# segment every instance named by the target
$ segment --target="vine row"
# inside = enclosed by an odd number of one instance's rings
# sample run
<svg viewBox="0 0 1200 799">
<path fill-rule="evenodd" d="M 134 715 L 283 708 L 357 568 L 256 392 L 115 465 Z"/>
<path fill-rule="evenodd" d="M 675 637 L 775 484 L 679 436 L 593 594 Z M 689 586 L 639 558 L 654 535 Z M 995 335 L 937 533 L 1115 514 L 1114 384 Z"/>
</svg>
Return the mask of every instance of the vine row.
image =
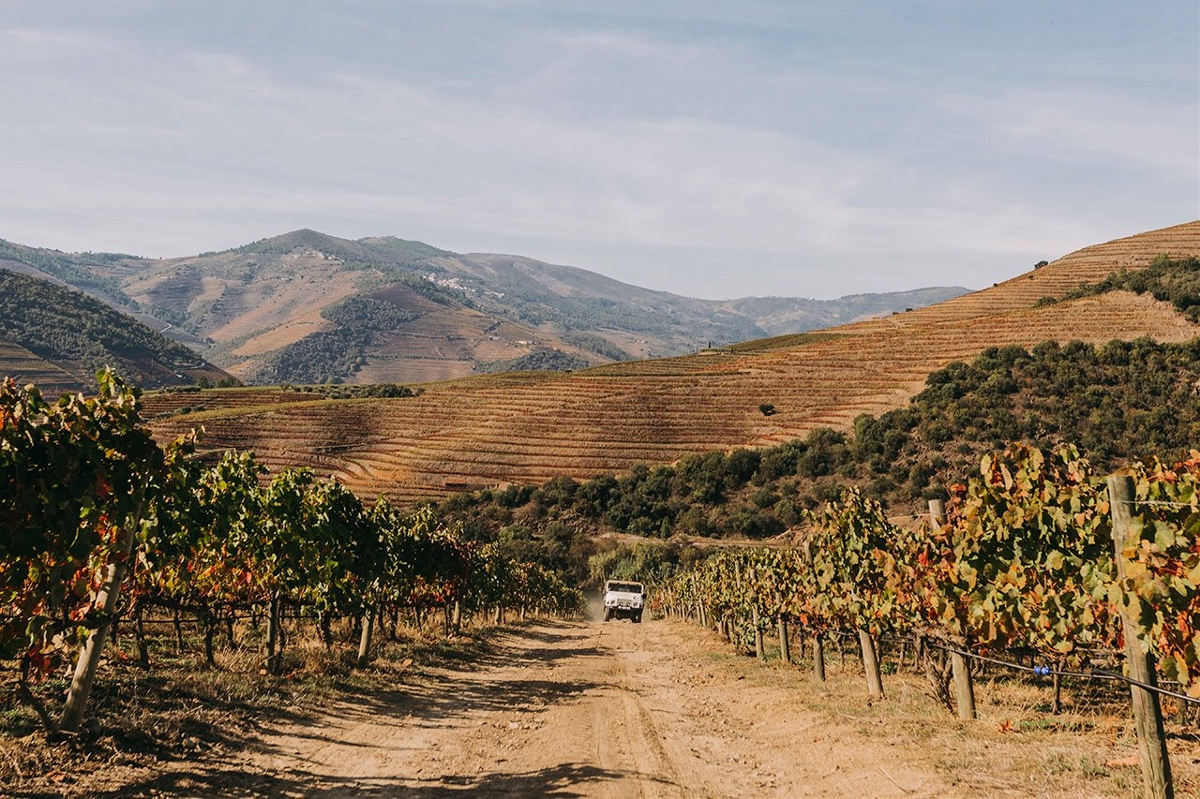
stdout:
<svg viewBox="0 0 1200 799">
<path fill-rule="evenodd" d="M 261 613 L 267 621 L 264 668 L 276 674 L 281 668 L 284 643 L 279 624 L 285 607 L 300 608 L 315 618 L 328 639 L 331 622 L 349 617 L 362 627 L 359 662 L 368 660 L 373 626 L 379 616 L 402 608 L 445 609 L 447 616 L 493 609 L 499 619 L 506 608 L 565 615 L 580 612 L 584 597 L 556 574 L 536 564 L 510 562 L 493 547 L 465 541 L 460 525 L 443 526 L 430 509 L 406 514 L 383 500 L 369 508 L 337 481 L 319 479 L 306 469 L 288 469 L 270 476 L 251 453 L 230 451 L 208 464 L 195 457 L 195 431 L 161 448 L 141 423 L 139 394 L 108 371 L 99 373 L 96 396 L 68 395 L 51 404 L 34 387 L 20 388 L 11 379 L 0 382 L 0 656 L 17 660 L 21 687 L 51 673 L 82 644 L 59 727 L 77 728 L 112 621 L 126 613 L 133 619 L 144 661 L 143 617 L 152 608 L 192 613 L 204 628 L 207 660 L 213 663 L 212 638 L 218 624 L 239 612 Z"/>
</svg>

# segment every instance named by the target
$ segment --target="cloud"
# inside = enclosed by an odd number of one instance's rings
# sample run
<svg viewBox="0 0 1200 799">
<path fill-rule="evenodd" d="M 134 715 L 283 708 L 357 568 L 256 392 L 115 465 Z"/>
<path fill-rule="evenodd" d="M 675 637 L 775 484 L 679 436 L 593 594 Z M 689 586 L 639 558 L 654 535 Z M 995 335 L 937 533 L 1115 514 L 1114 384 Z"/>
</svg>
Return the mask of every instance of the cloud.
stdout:
<svg viewBox="0 0 1200 799">
<path fill-rule="evenodd" d="M 305 12 L 265 0 L 258 15 L 233 4 L 125 5 L 116 19 L 79 3 L 68 27 L 28 12 L 0 30 L 0 91 L 21 114 L 0 129 L 0 173 L 22 191 L 0 196 L 1 237 L 59 247 L 176 255 L 229 246 L 305 225 L 343 236 L 391 234 L 458 250 L 501 250 L 590 268 L 654 287 L 712 296 L 754 293 L 834 294 L 931 283 L 989 284 L 1005 271 L 1091 243 L 1183 220 L 1196 209 L 1197 121 L 1194 80 L 1148 86 L 1153 70 L 1114 80 L 1130 59 L 1086 50 L 1087 36 L 1047 58 L 1006 60 L 1012 29 L 1029 33 L 1022 52 L 1041 52 L 1046 30 L 1011 19 L 1004 30 L 972 26 L 969 13 L 943 29 L 894 10 L 884 18 L 828 7 L 802 13 L 786 3 L 727 4 L 699 9 L 682 2 L 511 3 L 458 0 L 451 16 L 442 3 L 371 4 L 318 3 Z M 1046 82 L 1075 64 L 1072 81 Z"/>
<path fill-rule="evenodd" d="M 1195 102 L 1185 104 L 1137 99 L 1124 94 L 1074 89 L 1055 90 L 1011 89 L 995 96 L 975 97 L 959 95 L 945 97 L 940 104 L 944 111 L 976 122 L 987 139 L 1012 150 L 1031 151 L 1075 163 L 1096 164 L 1099 159 L 1115 159 L 1120 162 L 1159 169 L 1196 171 L 1200 166 L 1200 120 Z"/>
<path fill-rule="evenodd" d="M 260 204 L 262 198 L 297 194 L 296 206 L 314 212 L 313 199 L 322 196 L 331 210 L 357 200 L 365 217 L 378 216 L 390 202 L 395 218 L 448 229 L 453 221 L 478 231 L 554 239 L 620 237 L 631 242 L 660 246 L 758 247 L 782 252 L 828 235 L 847 219 L 840 197 L 857 183 L 853 157 L 779 132 L 697 118 L 588 120 L 516 100 L 460 95 L 437 86 L 343 70 L 309 83 L 265 70 L 241 56 L 215 52 L 186 52 L 167 58 L 143 58 L 111 43 L 91 39 L 90 47 L 125 55 L 112 79 L 102 79 L 98 97 L 62 82 L 63 96 L 43 106 L 42 126 L 66 137 L 52 158 L 77 171 L 76 183 L 113 180 L 122 184 L 117 204 L 155 208 L 182 200 L 196 207 L 211 204 L 213 213 Z M 596 35 L 586 46 L 623 49 L 619 37 Z M 69 202 L 70 193 L 43 184 L 35 193 Z M 101 152 L 106 168 L 98 172 L 87 166 Z M 119 182 L 122 170 L 134 179 Z"/>
</svg>

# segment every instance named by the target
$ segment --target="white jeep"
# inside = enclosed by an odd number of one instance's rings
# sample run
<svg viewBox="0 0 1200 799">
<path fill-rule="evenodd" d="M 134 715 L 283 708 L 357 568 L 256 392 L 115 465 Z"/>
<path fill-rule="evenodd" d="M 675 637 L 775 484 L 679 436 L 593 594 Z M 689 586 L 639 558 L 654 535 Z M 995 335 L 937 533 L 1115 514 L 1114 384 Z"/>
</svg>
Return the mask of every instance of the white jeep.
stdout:
<svg viewBox="0 0 1200 799">
<path fill-rule="evenodd" d="M 639 582 L 608 580 L 605 585 L 604 606 L 604 621 L 606 622 L 613 618 L 629 618 L 635 623 L 641 622 L 645 597 L 645 589 L 643 584 Z"/>
</svg>

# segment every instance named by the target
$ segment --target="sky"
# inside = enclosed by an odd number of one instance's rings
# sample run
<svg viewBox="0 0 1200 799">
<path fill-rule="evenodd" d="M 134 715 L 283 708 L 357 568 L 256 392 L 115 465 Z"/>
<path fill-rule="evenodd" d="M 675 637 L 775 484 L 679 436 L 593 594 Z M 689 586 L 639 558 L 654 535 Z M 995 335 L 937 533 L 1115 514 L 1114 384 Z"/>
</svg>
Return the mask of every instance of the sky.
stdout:
<svg viewBox="0 0 1200 799">
<path fill-rule="evenodd" d="M 771 295 L 825 298 L 944 284 L 981 288 L 1084 246 L 1200 218 L 1200 4 L 1193 0 L 1145 3 L 1067 0 L 820 0 L 427 0 L 0 0 L 0 238 L 35 247 L 172 257 L 223 249 L 304 227 L 347 238 L 391 235 L 458 252 L 506 252 L 589 269 L 632 284 L 708 299 Z"/>
</svg>

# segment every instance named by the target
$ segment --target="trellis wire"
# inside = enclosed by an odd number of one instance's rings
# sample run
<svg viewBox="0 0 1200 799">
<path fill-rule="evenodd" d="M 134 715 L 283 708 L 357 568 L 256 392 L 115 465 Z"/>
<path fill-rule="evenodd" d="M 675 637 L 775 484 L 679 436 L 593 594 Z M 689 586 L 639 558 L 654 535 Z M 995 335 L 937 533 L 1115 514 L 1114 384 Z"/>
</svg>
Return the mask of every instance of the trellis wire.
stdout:
<svg viewBox="0 0 1200 799">
<path fill-rule="evenodd" d="M 930 641 L 929 645 L 943 651 L 1016 670 L 1041 676 L 1059 676 L 1087 680 L 1124 682 L 1161 695 L 1171 697 L 1190 704 L 1200 705 L 1200 698 L 1194 697 L 1157 686 L 1116 673 L 1100 670 L 1084 672 L 1056 669 L 1050 666 L 1028 666 L 982 655 L 965 650 Z"/>
<path fill-rule="evenodd" d="M 927 637 L 924 641 L 927 645 L 951 654 L 956 654 L 976 660 L 1039 676 L 1058 676 L 1105 682 L 1121 682 L 1138 687 L 1194 705 L 1200 705 L 1200 698 L 1195 697 L 1143 682 L 1117 673 L 1094 669 L 1089 672 L 1083 672 L 1057 669 L 1046 665 L 1030 666 L 990 657 L 940 643 L 936 639 Z M 915 644 L 919 643 L 917 638 L 906 636 L 884 635 L 883 638 Z M 828 633 L 852 640 L 856 634 L 841 630 L 832 630 Z M 1170 681 L 1171 684 L 1179 685 L 1178 681 Z"/>
</svg>

